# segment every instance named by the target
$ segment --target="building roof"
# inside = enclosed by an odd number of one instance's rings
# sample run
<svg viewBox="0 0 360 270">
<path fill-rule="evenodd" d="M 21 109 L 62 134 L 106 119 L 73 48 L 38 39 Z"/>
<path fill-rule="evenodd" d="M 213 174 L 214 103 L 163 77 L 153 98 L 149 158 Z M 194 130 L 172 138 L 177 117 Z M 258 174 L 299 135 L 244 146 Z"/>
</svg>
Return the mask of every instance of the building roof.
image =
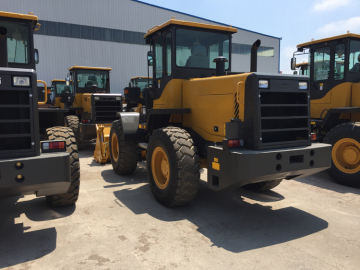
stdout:
<svg viewBox="0 0 360 270">
<path fill-rule="evenodd" d="M 206 24 L 180 20 L 177 20 L 173 18 L 168 21 L 160 25 L 154 27 L 148 30 L 144 37 L 145 38 L 158 31 L 170 25 L 179 25 L 195 27 L 202 28 L 217 30 L 235 33 L 237 32 L 237 29 L 232 27 L 233 26 L 222 26 Z"/>
<path fill-rule="evenodd" d="M 84 70 L 82 69 L 89 70 L 107 70 L 109 71 L 113 69 L 109 67 L 105 68 L 106 67 L 95 67 L 81 66 L 77 66 L 75 65 L 71 67 L 67 70 L 71 71 L 70 70 L 80 69 Z"/>
<path fill-rule="evenodd" d="M 155 5 L 147 3 L 142 1 L 136 0 L 131 0 L 135 2 L 158 8 L 165 10 L 174 12 L 185 15 L 200 19 L 215 23 L 222 25 L 227 26 L 226 24 L 211 20 L 197 16 L 196 16 L 186 13 L 170 9 Z M 242 28 L 234 26 L 234 28 L 241 30 L 247 31 L 248 32 L 257 34 L 273 38 L 281 40 L 282 38 L 272 36 L 257 32 Z"/>
<path fill-rule="evenodd" d="M 326 42 L 340 39 L 345 38 L 349 38 L 351 37 L 356 38 L 360 38 L 360 34 L 348 33 L 347 34 L 339 35 L 327 38 L 315 40 L 297 45 L 298 48 L 305 47 L 307 47 L 315 44 L 322 43 Z"/>
</svg>

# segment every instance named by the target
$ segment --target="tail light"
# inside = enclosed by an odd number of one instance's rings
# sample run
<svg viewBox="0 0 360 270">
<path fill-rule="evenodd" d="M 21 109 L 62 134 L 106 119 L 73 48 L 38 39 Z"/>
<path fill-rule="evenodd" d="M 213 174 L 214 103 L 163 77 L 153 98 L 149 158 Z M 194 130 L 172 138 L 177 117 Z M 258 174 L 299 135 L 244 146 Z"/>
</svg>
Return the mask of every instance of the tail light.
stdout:
<svg viewBox="0 0 360 270">
<path fill-rule="evenodd" d="M 244 143 L 242 139 L 238 140 L 228 140 L 228 147 L 230 148 L 243 146 Z"/>
<path fill-rule="evenodd" d="M 90 123 L 91 120 L 82 120 L 83 123 Z"/>
<path fill-rule="evenodd" d="M 315 133 L 311 133 L 311 141 L 316 141 L 317 139 L 317 134 Z"/>
<path fill-rule="evenodd" d="M 41 141 L 41 147 L 42 153 L 57 152 L 65 151 L 66 149 L 66 145 L 65 141 L 56 140 L 54 141 Z"/>
</svg>

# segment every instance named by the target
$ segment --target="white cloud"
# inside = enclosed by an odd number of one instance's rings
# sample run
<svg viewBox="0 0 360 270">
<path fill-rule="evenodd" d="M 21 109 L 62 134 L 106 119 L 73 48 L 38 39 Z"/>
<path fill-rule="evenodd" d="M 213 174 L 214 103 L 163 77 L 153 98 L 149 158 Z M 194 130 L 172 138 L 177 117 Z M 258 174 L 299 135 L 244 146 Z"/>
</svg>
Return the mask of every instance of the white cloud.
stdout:
<svg viewBox="0 0 360 270">
<path fill-rule="evenodd" d="M 336 9 L 336 8 L 350 4 L 350 0 L 321 0 L 321 1 L 314 5 L 313 8 L 314 11 L 328 11 Z"/>
<path fill-rule="evenodd" d="M 317 30 L 320 33 L 327 35 L 332 34 L 330 35 L 342 34 L 346 34 L 348 30 L 352 33 L 355 33 L 360 31 L 360 17 L 354 17 L 347 20 L 342 20 L 330 23 L 325 25 Z"/>
</svg>

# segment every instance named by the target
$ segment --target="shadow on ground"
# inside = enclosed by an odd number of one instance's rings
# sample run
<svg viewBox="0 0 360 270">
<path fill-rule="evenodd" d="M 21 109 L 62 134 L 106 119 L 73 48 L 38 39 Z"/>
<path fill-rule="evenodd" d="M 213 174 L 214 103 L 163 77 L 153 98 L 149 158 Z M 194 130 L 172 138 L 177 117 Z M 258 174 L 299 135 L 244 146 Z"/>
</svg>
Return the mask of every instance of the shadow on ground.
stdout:
<svg viewBox="0 0 360 270">
<path fill-rule="evenodd" d="M 61 218 L 71 215 L 75 210 L 75 206 L 64 207 L 60 208 L 50 208 L 47 204 L 45 198 L 41 197 L 28 201 L 18 202 L 19 197 L 0 199 L 1 210 L 0 213 L 0 268 L 8 267 L 38 259 L 52 252 L 56 249 L 56 245 L 57 233 L 55 227 L 27 232 L 31 227 L 24 227 L 23 223 L 15 224 L 15 219 L 20 217 L 21 214 L 25 214 L 30 220 L 39 222 Z"/>
<path fill-rule="evenodd" d="M 328 227 L 328 223 L 324 220 L 294 207 L 290 207 L 274 210 L 269 206 L 264 206 L 256 203 L 252 204 L 248 203 L 241 199 L 241 196 L 250 197 L 251 199 L 263 202 L 268 202 L 282 200 L 284 197 L 274 191 L 258 194 L 242 189 L 235 189 L 218 193 L 207 188 L 205 183 L 201 182 L 200 192 L 195 200 L 190 204 L 185 206 L 174 208 L 167 208 L 157 203 L 152 195 L 148 185 L 144 185 L 134 188 L 133 184 L 138 184 L 146 181 L 139 180 L 135 181 L 131 176 L 128 181 L 123 178 L 118 182 L 120 186 L 129 186 L 129 188 L 119 190 L 114 192 L 116 198 L 136 215 L 147 214 L 159 220 L 170 222 L 184 220 L 188 220 L 197 227 L 197 231 L 209 239 L 214 245 L 236 253 L 270 246 L 286 242 L 307 236 L 325 229 Z M 105 181 L 113 183 L 114 180 L 107 179 L 112 173 L 104 171 L 103 174 Z"/>
<path fill-rule="evenodd" d="M 351 193 L 360 195 L 360 178 L 358 184 L 352 187 L 341 185 L 336 182 L 330 177 L 326 171 L 324 171 L 319 173 L 305 178 L 297 179 L 296 179 L 292 181 L 297 181 L 303 183 L 314 186 L 324 189 L 330 190 L 339 193 Z"/>
</svg>

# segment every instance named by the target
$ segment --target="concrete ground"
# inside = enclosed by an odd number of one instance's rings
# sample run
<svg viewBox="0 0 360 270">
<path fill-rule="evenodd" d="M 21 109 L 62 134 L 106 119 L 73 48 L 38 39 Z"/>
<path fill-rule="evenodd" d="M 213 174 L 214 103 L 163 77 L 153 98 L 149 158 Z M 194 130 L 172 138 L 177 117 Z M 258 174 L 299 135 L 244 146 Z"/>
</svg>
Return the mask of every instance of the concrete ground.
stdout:
<svg viewBox="0 0 360 270">
<path fill-rule="evenodd" d="M 261 193 L 254 193 L 241 188 L 220 192 L 209 190 L 203 182 L 197 198 L 189 205 L 169 210 L 157 203 L 150 192 L 145 169 L 140 166 L 132 176 L 120 177 L 113 172 L 111 164 L 100 166 L 92 160 L 94 146 L 89 143 L 81 153 L 81 189 L 79 201 L 75 206 L 52 209 L 47 206 L 45 199 L 32 196 L 17 198 L 0 199 L 0 268 L 15 269 L 214 269 L 360 269 L 360 189 L 341 186 L 335 183 L 324 173 L 299 180 L 284 181 L 272 191 Z M 205 180 L 205 173 L 200 177 Z"/>
</svg>

